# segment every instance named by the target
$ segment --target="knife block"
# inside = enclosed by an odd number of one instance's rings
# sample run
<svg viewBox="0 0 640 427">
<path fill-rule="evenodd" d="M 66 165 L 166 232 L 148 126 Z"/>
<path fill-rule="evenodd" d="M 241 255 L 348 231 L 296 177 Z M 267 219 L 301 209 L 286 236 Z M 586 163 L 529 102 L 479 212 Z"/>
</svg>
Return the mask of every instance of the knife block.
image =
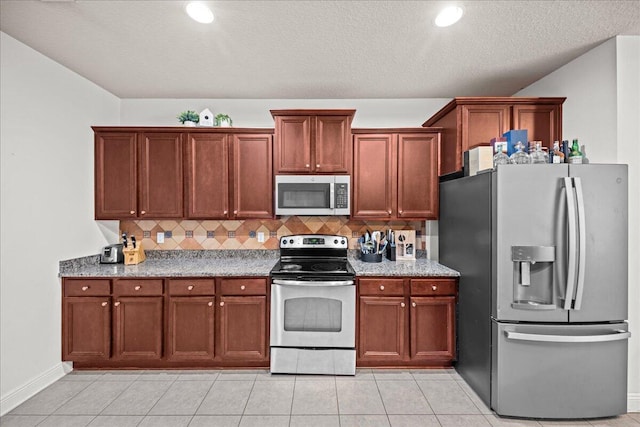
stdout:
<svg viewBox="0 0 640 427">
<path fill-rule="evenodd" d="M 124 260 L 124 265 L 134 265 L 143 262 L 146 258 L 144 251 L 142 247 L 141 243 L 137 243 L 136 249 L 130 246 L 123 248 Z"/>
</svg>

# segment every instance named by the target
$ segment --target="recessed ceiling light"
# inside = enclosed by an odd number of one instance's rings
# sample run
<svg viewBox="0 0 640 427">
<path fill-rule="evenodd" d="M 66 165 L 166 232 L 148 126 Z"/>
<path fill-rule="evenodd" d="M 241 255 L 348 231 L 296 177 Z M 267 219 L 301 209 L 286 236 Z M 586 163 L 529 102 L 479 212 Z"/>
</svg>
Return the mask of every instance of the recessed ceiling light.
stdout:
<svg viewBox="0 0 640 427">
<path fill-rule="evenodd" d="M 440 27 L 446 27 L 452 25 L 458 21 L 462 17 L 463 13 L 463 8 L 456 6 L 449 6 L 442 10 L 438 15 L 435 20 L 435 24 Z"/>
<path fill-rule="evenodd" d="M 198 22 L 207 24 L 213 22 L 214 16 L 212 12 L 204 3 L 194 1 L 188 3 L 186 7 L 186 11 L 189 16 L 193 19 Z"/>
</svg>

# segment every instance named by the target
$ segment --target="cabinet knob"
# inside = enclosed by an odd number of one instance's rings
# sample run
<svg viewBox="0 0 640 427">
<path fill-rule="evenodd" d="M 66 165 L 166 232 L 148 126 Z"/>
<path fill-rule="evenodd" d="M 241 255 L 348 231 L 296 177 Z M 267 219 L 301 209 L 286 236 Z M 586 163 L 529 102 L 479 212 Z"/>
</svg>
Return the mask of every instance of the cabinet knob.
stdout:
<svg viewBox="0 0 640 427">
<path fill-rule="evenodd" d="M 379 289 L 382 291 L 385 289 L 384 285 L 380 285 Z"/>
<path fill-rule="evenodd" d="M 398 210 L 398 213 L 401 214 L 404 212 L 402 210 Z"/>
<path fill-rule="evenodd" d="M 134 215 L 135 213 L 134 209 L 133 211 L 132 209 L 130 212 L 131 215 Z"/>
<path fill-rule="evenodd" d="M 114 305 L 116 307 L 118 307 L 120 304 L 120 302 L 115 302 Z"/>
<path fill-rule="evenodd" d="M 393 214 L 392 213 L 392 210 L 390 210 L 392 209 L 388 210 L 389 215 Z"/>
<path fill-rule="evenodd" d="M 142 212 L 141 210 L 141 215 L 145 215 L 146 213 L 147 212 L 143 210 Z"/>
<path fill-rule="evenodd" d="M 228 212 L 229 211 L 225 210 L 224 209 L 223 214 L 227 215 L 225 214 L 228 214 Z"/>
<path fill-rule="evenodd" d="M 405 303 L 403 302 L 399 305 L 403 308 L 405 307 Z"/>
<path fill-rule="evenodd" d="M 310 167 L 310 164 L 305 164 L 305 167 L 308 168 Z"/>
<path fill-rule="evenodd" d="M 213 302 L 208 302 L 208 306 L 211 307 L 213 306 Z"/>
<path fill-rule="evenodd" d="M 134 287 L 134 290 L 138 291 L 142 288 L 140 287 L 142 286 L 138 285 Z"/>
<path fill-rule="evenodd" d="M 224 302 L 223 300 L 221 303 L 220 301 L 220 306 L 223 307 L 225 303 Z"/>
<path fill-rule="evenodd" d="M 241 290 L 245 290 L 246 288 L 246 286 L 245 285 L 241 285 L 240 288 Z"/>
<path fill-rule="evenodd" d="M 187 288 L 187 290 L 191 291 L 192 289 L 193 291 L 194 287 L 193 285 L 189 285 Z"/>
<path fill-rule="evenodd" d="M 412 307 L 416 307 L 418 305 L 414 302 L 412 302 Z"/>
<path fill-rule="evenodd" d="M 82 289 L 82 291 L 87 291 L 89 288 L 89 286 L 84 286 L 80 289 Z"/>
<path fill-rule="evenodd" d="M 316 164 L 316 168 L 320 168 L 320 164 Z"/>
<path fill-rule="evenodd" d="M 102 307 L 106 307 L 108 304 L 108 302 L 102 302 Z"/>
<path fill-rule="evenodd" d="M 234 213 L 234 215 L 238 213 L 237 209 L 236 211 L 235 209 L 233 213 Z"/>
<path fill-rule="evenodd" d="M 438 290 L 437 289 L 437 286 L 436 285 L 432 285 L 431 289 L 434 291 Z"/>
</svg>

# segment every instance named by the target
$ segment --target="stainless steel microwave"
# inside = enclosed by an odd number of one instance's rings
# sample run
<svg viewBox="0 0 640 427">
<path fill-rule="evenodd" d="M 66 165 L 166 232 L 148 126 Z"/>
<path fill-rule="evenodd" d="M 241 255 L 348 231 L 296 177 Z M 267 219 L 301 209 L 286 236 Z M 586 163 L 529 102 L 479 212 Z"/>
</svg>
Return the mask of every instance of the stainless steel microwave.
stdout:
<svg viewBox="0 0 640 427">
<path fill-rule="evenodd" d="M 350 176 L 346 175 L 275 175 L 275 215 L 300 215 L 304 216 L 321 215 L 350 215 Z"/>
</svg>

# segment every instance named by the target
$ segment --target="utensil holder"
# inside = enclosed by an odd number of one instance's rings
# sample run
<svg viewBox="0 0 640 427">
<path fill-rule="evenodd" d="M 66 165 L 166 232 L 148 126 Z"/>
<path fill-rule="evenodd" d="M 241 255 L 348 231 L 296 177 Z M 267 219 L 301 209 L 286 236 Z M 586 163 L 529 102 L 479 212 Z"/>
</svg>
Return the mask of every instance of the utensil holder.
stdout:
<svg viewBox="0 0 640 427">
<path fill-rule="evenodd" d="M 138 247 L 134 248 L 128 246 L 123 249 L 124 261 L 124 265 L 134 265 L 143 262 L 146 258 L 144 251 L 140 242 L 137 246 Z"/>
<path fill-rule="evenodd" d="M 386 258 L 391 261 L 396 261 L 396 248 L 395 246 L 387 245 L 386 250 Z"/>
<path fill-rule="evenodd" d="M 360 256 L 361 261 L 366 262 L 375 263 L 382 262 L 382 254 L 362 254 L 361 252 L 361 258 Z"/>
</svg>

